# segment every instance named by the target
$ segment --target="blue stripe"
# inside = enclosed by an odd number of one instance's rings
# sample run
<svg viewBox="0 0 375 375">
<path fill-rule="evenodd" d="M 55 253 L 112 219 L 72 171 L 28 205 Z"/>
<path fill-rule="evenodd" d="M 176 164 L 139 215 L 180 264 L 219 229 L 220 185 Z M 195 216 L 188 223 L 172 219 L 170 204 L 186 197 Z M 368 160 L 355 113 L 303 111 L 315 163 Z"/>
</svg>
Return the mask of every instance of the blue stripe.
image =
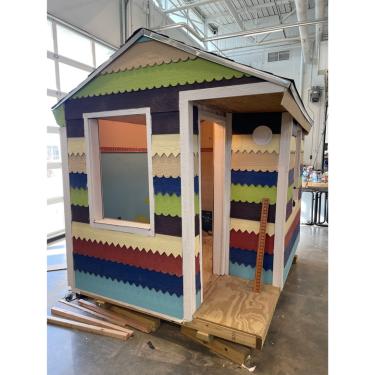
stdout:
<svg viewBox="0 0 375 375">
<path fill-rule="evenodd" d="M 179 177 L 175 178 L 171 177 L 153 177 L 154 191 L 155 194 L 161 193 L 162 194 L 176 194 L 177 196 L 181 196 L 181 178 Z M 199 181 L 198 176 L 194 176 L 194 192 L 198 194 L 199 192 Z"/>
<path fill-rule="evenodd" d="M 175 194 L 179 196 L 181 195 L 181 178 L 179 177 L 175 178 L 169 177 L 153 177 L 154 191 L 155 194 L 161 193 L 164 194 Z"/>
<path fill-rule="evenodd" d="M 294 243 L 290 253 L 290 256 L 284 268 L 284 272 L 283 274 L 284 280 L 284 284 L 285 282 L 289 273 L 293 260 L 295 254 L 299 243 L 299 235 L 298 235 Z"/>
<path fill-rule="evenodd" d="M 87 189 L 87 175 L 84 173 L 69 173 L 69 177 L 70 187 L 73 188 L 80 188 Z"/>
<path fill-rule="evenodd" d="M 278 172 L 268 172 L 246 171 L 241 171 L 231 170 L 231 180 L 233 184 L 249 185 L 276 186 L 277 184 L 277 180 Z"/>
<path fill-rule="evenodd" d="M 245 279 L 252 280 L 255 278 L 255 267 L 240 265 L 239 264 L 230 262 L 229 267 L 229 274 L 235 276 Z M 265 284 L 272 284 L 273 274 L 273 272 L 269 270 L 270 271 L 266 271 L 262 272 L 262 282 Z"/>
<path fill-rule="evenodd" d="M 248 266 L 255 267 L 256 263 L 257 252 L 252 250 L 246 250 L 230 247 L 230 262 L 236 263 Z M 263 269 L 267 271 L 268 270 L 273 270 L 273 255 L 266 253 L 265 252 L 263 260 Z"/>
<path fill-rule="evenodd" d="M 121 302 L 123 302 L 134 306 L 144 308 L 156 312 L 180 319 L 183 319 L 183 298 L 149 289 L 109 279 L 102 277 L 76 271 L 75 272 L 75 285 L 78 290 L 89 292 Z"/>
<path fill-rule="evenodd" d="M 200 275 L 199 271 L 195 276 L 195 280 L 196 290 L 197 291 L 201 289 Z"/>
<path fill-rule="evenodd" d="M 284 268 L 289 258 L 291 253 L 293 249 L 294 243 L 295 245 L 296 238 L 298 238 L 300 231 L 300 225 L 298 224 L 294 230 L 293 234 L 289 242 L 286 246 L 284 250 Z"/>
<path fill-rule="evenodd" d="M 139 268 L 132 266 L 86 256 L 74 254 L 74 269 L 80 271 L 101 276 L 131 284 L 148 288 L 158 290 L 179 296 L 183 295 L 183 282 L 182 277 L 171 275 Z"/>
</svg>

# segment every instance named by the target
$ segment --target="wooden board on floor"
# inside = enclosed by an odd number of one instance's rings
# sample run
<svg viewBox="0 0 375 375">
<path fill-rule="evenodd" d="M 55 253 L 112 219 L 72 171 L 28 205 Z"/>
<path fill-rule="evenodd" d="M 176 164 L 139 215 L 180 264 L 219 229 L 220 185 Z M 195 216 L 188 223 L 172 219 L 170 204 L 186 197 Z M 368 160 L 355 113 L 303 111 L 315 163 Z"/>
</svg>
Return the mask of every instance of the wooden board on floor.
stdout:
<svg viewBox="0 0 375 375">
<path fill-rule="evenodd" d="M 117 306 L 109 304 L 108 305 L 108 309 L 121 315 L 125 317 L 133 320 L 136 321 L 149 329 L 153 332 L 154 332 L 159 328 L 160 324 L 160 319 L 144 314 L 132 310 Z"/>
<path fill-rule="evenodd" d="M 234 332 L 253 336 L 260 339 L 263 345 L 280 293 L 279 289 L 270 285 L 264 285 L 260 293 L 256 293 L 252 292 L 252 282 L 232 276 L 225 275 L 218 278 L 215 283 L 213 289 L 194 315 L 193 324 L 199 322 L 220 327 L 224 327 L 228 328 Z M 227 338 L 217 334 L 211 333 L 217 336 Z M 212 332 L 202 329 L 208 333 Z M 240 342 L 246 345 L 246 343 Z"/>
<path fill-rule="evenodd" d="M 212 337 L 209 341 L 201 340 L 198 335 L 199 331 L 183 326 L 181 328 L 181 333 L 194 341 L 199 343 L 204 346 L 210 349 L 210 351 L 214 353 L 224 357 L 240 365 L 245 363 L 250 354 L 250 349 L 246 348 L 215 337 Z"/>
<path fill-rule="evenodd" d="M 90 324 L 92 325 L 119 331 L 123 332 L 129 336 L 133 335 L 133 331 L 112 323 L 107 322 L 99 319 L 80 314 L 77 314 L 71 311 L 55 307 L 51 307 L 51 314 L 64 318 L 69 319 L 83 323 Z"/>
<path fill-rule="evenodd" d="M 109 329 L 88 324 L 61 318 L 48 316 L 47 319 L 47 323 L 64 327 L 76 329 L 82 331 L 101 335 L 120 339 L 122 340 L 126 340 L 129 338 L 129 334 L 121 331 Z"/>
</svg>

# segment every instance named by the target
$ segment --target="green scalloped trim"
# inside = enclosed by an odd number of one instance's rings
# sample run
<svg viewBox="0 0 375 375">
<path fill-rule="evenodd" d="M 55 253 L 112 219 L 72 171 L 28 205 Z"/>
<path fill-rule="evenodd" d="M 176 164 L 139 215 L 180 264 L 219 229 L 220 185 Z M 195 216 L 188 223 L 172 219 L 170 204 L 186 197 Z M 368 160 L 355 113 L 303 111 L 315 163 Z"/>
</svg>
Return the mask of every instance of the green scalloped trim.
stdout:
<svg viewBox="0 0 375 375">
<path fill-rule="evenodd" d="M 64 102 L 63 104 L 53 110 L 52 111 L 55 118 L 56 122 L 59 126 L 64 127 L 66 126 L 65 115 L 65 107 Z"/>
<path fill-rule="evenodd" d="M 231 200 L 236 201 L 254 203 L 261 203 L 263 198 L 269 198 L 271 204 L 276 204 L 277 187 L 272 187 L 257 185 L 259 186 L 249 185 L 231 184 Z M 288 188 L 287 201 L 291 199 L 293 195 L 293 186 Z"/>
<path fill-rule="evenodd" d="M 104 95 L 156 88 L 206 82 L 225 79 L 238 78 L 248 75 L 233 69 L 199 58 L 197 59 L 165 64 L 109 74 L 102 75 L 98 76 L 75 94 L 73 98 Z"/>
<path fill-rule="evenodd" d="M 70 196 L 71 204 L 81 206 L 88 207 L 88 193 L 87 189 L 83 189 L 79 188 L 80 189 L 75 188 L 71 188 L 70 191 Z"/>
<path fill-rule="evenodd" d="M 158 193 L 154 196 L 155 200 L 155 214 L 160 215 L 169 215 L 174 217 L 176 216 L 181 217 L 181 197 L 174 194 L 171 195 Z M 198 194 L 194 194 L 194 204 L 195 214 L 199 214 L 199 198 Z"/>
</svg>

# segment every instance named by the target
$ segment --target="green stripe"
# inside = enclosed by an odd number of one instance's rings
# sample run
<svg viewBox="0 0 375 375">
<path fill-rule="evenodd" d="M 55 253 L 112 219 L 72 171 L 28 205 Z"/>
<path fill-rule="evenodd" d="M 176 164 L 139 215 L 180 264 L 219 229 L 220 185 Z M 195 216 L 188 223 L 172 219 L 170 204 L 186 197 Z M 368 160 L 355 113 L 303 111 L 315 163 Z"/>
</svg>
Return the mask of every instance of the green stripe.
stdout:
<svg viewBox="0 0 375 375">
<path fill-rule="evenodd" d="M 52 111 L 55 118 L 57 124 L 62 127 L 65 127 L 66 125 L 65 117 L 64 104 L 63 104 L 56 108 Z"/>
<path fill-rule="evenodd" d="M 269 198 L 271 204 L 276 204 L 277 187 L 259 186 L 249 185 L 251 186 L 236 184 L 231 184 L 231 200 L 236 201 L 254 203 L 261 203 L 263 198 Z M 293 186 L 288 188 L 287 200 L 289 201 L 293 195 Z"/>
<path fill-rule="evenodd" d="M 71 204 L 74 205 L 83 206 L 88 207 L 88 191 L 85 189 L 78 188 L 80 189 L 75 188 L 71 188 L 70 191 L 70 196 Z"/>
<path fill-rule="evenodd" d="M 155 198 L 155 213 L 158 215 L 166 215 L 177 216 L 181 217 L 181 197 L 174 194 L 171 195 L 158 193 L 154 196 Z M 198 194 L 194 194 L 194 204 L 195 214 L 199 214 L 199 198 Z"/>
<path fill-rule="evenodd" d="M 239 78 L 247 75 L 238 71 L 203 59 L 197 58 L 197 59 L 159 65 L 103 75 L 98 76 L 75 94 L 73 98 L 102 95 L 149 89 L 187 84 L 207 82 L 224 79 Z"/>
</svg>

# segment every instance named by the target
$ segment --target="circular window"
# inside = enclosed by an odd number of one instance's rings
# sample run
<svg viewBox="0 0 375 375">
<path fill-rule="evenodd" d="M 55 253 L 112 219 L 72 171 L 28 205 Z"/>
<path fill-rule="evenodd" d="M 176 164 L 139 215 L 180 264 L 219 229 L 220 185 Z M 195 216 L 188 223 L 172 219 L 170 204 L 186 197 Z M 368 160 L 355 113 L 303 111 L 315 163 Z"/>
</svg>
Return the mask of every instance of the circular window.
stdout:
<svg viewBox="0 0 375 375">
<path fill-rule="evenodd" d="M 262 125 L 255 128 L 252 135 L 254 142 L 258 145 L 265 145 L 269 143 L 271 141 L 272 137 L 272 131 L 269 127 L 265 126 Z"/>
</svg>

